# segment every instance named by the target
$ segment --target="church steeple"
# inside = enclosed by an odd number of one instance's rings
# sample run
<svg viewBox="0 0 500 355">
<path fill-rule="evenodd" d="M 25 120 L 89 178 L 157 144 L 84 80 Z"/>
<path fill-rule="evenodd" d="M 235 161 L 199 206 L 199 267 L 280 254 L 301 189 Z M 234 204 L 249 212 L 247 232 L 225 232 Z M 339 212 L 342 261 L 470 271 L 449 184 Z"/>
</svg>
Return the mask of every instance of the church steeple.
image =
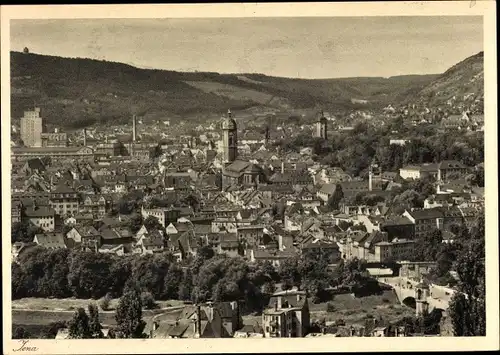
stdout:
<svg viewBox="0 0 500 355">
<path fill-rule="evenodd" d="M 237 150 L 238 145 L 237 136 L 237 126 L 235 121 L 232 117 L 231 109 L 228 108 L 227 117 L 223 118 L 221 126 L 222 130 L 223 159 L 225 163 L 229 163 L 233 162 L 236 158 L 238 153 Z"/>
<path fill-rule="evenodd" d="M 317 121 L 316 122 L 316 129 L 315 136 L 324 140 L 327 140 L 327 119 L 325 118 L 323 110 L 321 110 Z"/>
</svg>

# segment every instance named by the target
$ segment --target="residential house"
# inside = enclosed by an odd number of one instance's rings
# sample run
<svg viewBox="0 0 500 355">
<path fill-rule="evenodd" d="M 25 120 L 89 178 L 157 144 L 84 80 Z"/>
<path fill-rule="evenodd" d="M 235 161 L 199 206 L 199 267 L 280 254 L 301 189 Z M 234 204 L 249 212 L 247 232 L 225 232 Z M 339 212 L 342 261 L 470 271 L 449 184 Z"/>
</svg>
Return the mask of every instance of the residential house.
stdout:
<svg viewBox="0 0 500 355">
<path fill-rule="evenodd" d="M 441 161 L 438 165 L 438 181 L 445 181 L 460 178 L 466 175 L 468 170 L 466 166 L 459 162 L 455 160 L 447 160 Z"/>
<path fill-rule="evenodd" d="M 71 240 L 74 245 L 80 245 L 83 250 L 97 252 L 101 244 L 101 236 L 100 232 L 96 230 L 93 226 L 80 225 L 75 227 L 74 227 L 67 233 L 65 237 L 69 240 Z"/>
<path fill-rule="evenodd" d="M 337 190 L 337 185 L 335 184 L 324 184 L 321 188 L 317 193 L 318 198 L 319 198 L 324 202 L 326 203 L 333 196 Z"/>
<path fill-rule="evenodd" d="M 165 244 L 163 236 L 159 231 L 153 231 L 142 235 L 138 241 L 136 242 L 134 252 L 142 254 L 150 254 L 164 252 Z"/>
<path fill-rule="evenodd" d="M 27 220 L 27 221 L 47 232 L 52 232 L 55 228 L 55 212 L 52 208 L 44 206 L 37 206 L 34 202 L 32 207 L 26 207 L 21 218 Z"/>
<path fill-rule="evenodd" d="M 427 164 L 423 164 L 419 166 L 411 165 L 413 166 L 406 166 L 400 169 L 399 174 L 403 179 L 420 179 L 424 177 L 429 176 L 433 177 L 437 179 L 438 178 L 439 170 L 438 164 L 432 163 Z"/>
<path fill-rule="evenodd" d="M 37 234 L 34 236 L 33 243 L 46 248 L 51 249 L 58 249 L 67 248 L 66 241 L 62 233 L 49 232 L 49 233 Z"/>
<path fill-rule="evenodd" d="M 71 215 L 75 215 L 79 212 L 79 207 L 80 199 L 77 192 L 71 187 L 63 183 L 58 185 L 55 190 L 51 192 L 50 201 L 50 206 L 54 209 L 56 214 L 63 216 Z"/>
<path fill-rule="evenodd" d="M 161 339 L 184 338 L 228 338 L 233 337 L 236 331 L 242 327 L 242 319 L 240 313 L 238 302 L 221 302 L 217 303 L 207 302 L 207 303 L 185 306 L 180 315 L 173 321 L 166 315 L 161 314 L 154 317 L 146 326 L 145 332 L 152 338 Z"/>
<path fill-rule="evenodd" d="M 79 212 L 85 214 L 92 214 L 94 217 L 94 219 L 99 219 L 104 217 L 108 211 L 110 203 L 106 199 L 103 195 L 88 195 L 83 199 L 83 203 L 79 206 Z"/>
<path fill-rule="evenodd" d="M 315 259 L 319 259 L 325 257 L 328 261 L 328 263 L 333 264 L 339 262 L 341 259 L 341 253 L 337 244 L 335 243 L 315 239 L 306 245 L 302 246 L 302 254 Z"/>
<path fill-rule="evenodd" d="M 274 293 L 269 302 L 268 308 L 263 311 L 262 316 L 262 326 L 264 330 L 264 337 L 268 338 L 275 337 L 283 338 L 294 337 L 306 337 L 310 324 L 310 314 L 307 296 L 304 291 L 291 290 L 289 291 L 283 291 Z"/>
<path fill-rule="evenodd" d="M 173 222 L 176 222 L 180 216 L 180 212 L 179 209 L 173 208 L 144 208 L 142 205 L 141 212 L 143 219 L 147 219 L 147 217 L 152 216 L 157 218 L 159 222 L 164 228 Z"/>
<path fill-rule="evenodd" d="M 404 239 L 414 239 L 415 229 L 415 225 L 409 218 L 402 216 L 395 216 L 382 222 L 380 226 L 380 230 L 387 233 L 390 241 L 395 238 Z"/>
<path fill-rule="evenodd" d="M 251 225 L 245 226 L 241 225 L 237 227 L 237 240 L 241 242 L 245 247 L 245 249 L 254 247 L 263 244 L 264 229 L 264 225 Z"/>
</svg>

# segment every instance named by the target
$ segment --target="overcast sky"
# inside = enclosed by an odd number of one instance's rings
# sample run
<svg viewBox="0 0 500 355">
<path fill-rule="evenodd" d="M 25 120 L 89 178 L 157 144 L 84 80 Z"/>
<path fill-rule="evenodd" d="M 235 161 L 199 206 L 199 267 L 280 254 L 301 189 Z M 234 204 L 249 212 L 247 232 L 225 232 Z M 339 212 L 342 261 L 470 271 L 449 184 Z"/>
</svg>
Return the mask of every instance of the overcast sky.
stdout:
<svg viewBox="0 0 500 355">
<path fill-rule="evenodd" d="M 84 20 L 11 20 L 11 50 L 20 51 L 26 46 L 33 53 L 70 57 L 86 57 L 126 63 L 141 67 L 186 71 L 213 71 L 223 73 L 260 73 L 278 76 L 310 78 L 324 78 L 370 76 L 388 77 L 393 75 L 442 73 L 451 66 L 471 55 L 483 50 L 482 17 L 325 17 L 321 18 L 240 18 L 218 19 L 106 19 Z"/>
</svg>

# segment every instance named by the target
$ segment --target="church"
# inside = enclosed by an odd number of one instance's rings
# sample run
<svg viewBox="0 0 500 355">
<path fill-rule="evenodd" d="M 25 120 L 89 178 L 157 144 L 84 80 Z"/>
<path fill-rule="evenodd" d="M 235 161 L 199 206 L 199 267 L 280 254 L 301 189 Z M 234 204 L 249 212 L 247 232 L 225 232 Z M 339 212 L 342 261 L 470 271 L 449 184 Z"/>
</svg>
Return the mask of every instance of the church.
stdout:
<svg viewBox="0 0 500 355">
<path fill-rule="evenodd" d="M 227 116 L 223 118 L 220 124 L 222 137 L 222 159 L 223 163 L 222 176 L 222 188 L 224 189 L 230 186 L 241 186 L 245 188 L 255 187 L 262 183 L 266 183 L 266 177 L 261 167 L 247 161 L 237 159 L 238 157 L 238 135 L 236 122 L 233 118 L 230 110 L 228 110 Z"/>
</svg>

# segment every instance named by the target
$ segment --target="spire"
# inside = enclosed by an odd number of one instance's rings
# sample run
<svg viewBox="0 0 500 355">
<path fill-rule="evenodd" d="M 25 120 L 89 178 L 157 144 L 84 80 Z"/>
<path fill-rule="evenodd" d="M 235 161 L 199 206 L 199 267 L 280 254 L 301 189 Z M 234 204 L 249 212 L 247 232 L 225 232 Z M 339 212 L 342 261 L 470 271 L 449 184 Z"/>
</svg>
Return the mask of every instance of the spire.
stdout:
<svg viewBox="0 0 500 355">
<path fill-rule="evenodd" d="M 227 113 L 229 118 L 233 117 L 232 116 L 231 110 L 229 108 Z"/>
</svg>

